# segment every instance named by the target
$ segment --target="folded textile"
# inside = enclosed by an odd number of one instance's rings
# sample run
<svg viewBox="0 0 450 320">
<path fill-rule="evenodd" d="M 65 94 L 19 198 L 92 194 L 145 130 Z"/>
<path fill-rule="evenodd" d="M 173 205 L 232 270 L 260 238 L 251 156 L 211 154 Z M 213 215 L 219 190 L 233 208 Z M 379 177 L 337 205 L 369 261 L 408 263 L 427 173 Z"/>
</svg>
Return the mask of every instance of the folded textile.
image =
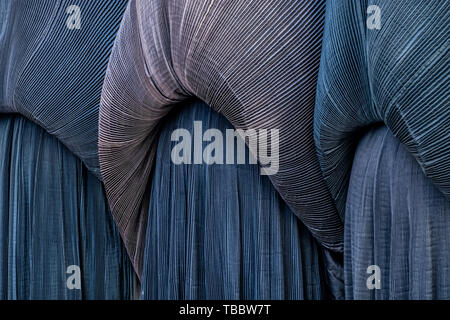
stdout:
<svg viewBox="0 0 450 320">
<path fill-rule="evenodd" d="M 450 202 L 425 175 L 415 159 L 406 148 L 384 125 L 368 132 L 358 144 L 352 168 L 346 207 L 344 258 L 345 290 L 347 299 L 450 299 Z M 378 278 L 368 278 L 377 275 L 375 267 L 368 270 L 369 266 L 375 266 L 379 268 Z M 378 279 L 380 288 L 373 287 Z"/>
<path fill-rule="evenodd" d="M 0 299 L 133 299 L 135 274 L 109 210 L 101 182 L 85 168 L 82 162 L 57 140 L 35 124 L 19 115 L 0 114 Z"/>
<path fill-rule="evenodd" d="M 336 202 L 339 213 L 343 217 L 350 173 L 356 144 L 362 131 L 377 123 L 384 123 L 415 158 L 424 172 L 445 196 L 450 200 L 450 118 L 448 69 L 449 47 L 449 22 L 450 2 L 438 0 L 422 1 L 418 0 L 396 1 L 370 0 L 351 1 L 327 1 L 323 49 L 318 82 L 314 124 L 314 134 L 321 168 L 329 189 Z"/>
<path fill-rule="evenodd" d="M 328 296 L 320 247 L 308 231 L 282 200 L 266 176 L 261 176 L 257 164 L 174 164 L 170 159 L 177 142 L 171 140 L 172 133 L 179 128 L 185 128 L 191 136 L 195 136 L 194 121 L 202 121 L 203 130 L 216 129 L 225 137 L 227 129 L 234 128 L 226 119 L 201 102 L 191 102 L 165 120 L 158 144 L 150 192 L 148 221 L 142 280 L 142 299 L 323 299 Z M 203 142 L 206 147 L 210 142 Z"/>
<path fill-rule="evenodd" d="M 158 134 L 162 120 L 171 110 L 184 107 L 180 102 L 191 97 L 198 98 L 223 115 L 238 129 L 279 129 L 279 168 L 270 178 L 275 188 L 293 211 L 324 246 L 335 251 L 342 251 L 343 224 L 337 213 L 322 176 L 317 159 L 313 138 L 313 116 L 316 82 L 320 57 L 325 1 L 263 1 L 259 0 L 227 1 L 168 0 L 133 1 L 129 3 L 113 48 L 102 92 L 99 127 L 99 159 L 109 203 L 130 255 L 140 274 L 143 245 L 147 223 L 148 203 L 144 197 L 153 165 Z M 251 152 L 258 154 L 256 147 L 249 145 Z"/>
<path fill-rule="evenodd" d="M 85 163 L 89 170 L 100 177 L 97 151 L 98 123 L 98 111 L 101 91 L 108 60 L 114 39 L 128 0 L 76 0 L 0 0 L 0 113 L 18 113 L 38 124 L 57 138 Z"/>
</svg>

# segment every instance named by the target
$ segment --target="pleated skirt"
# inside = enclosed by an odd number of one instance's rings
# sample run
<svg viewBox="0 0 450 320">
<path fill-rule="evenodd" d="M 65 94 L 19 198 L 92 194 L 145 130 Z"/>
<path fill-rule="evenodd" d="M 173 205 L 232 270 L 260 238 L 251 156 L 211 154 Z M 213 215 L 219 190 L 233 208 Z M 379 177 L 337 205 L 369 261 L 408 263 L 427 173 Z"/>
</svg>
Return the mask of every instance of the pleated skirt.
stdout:
<svg viewBox="0 0 450 320">
<path fill-rule="evenodd" d="M 0 299 L 133 299 L 134 273 L 109 210 L 101 182 L 87 170 L 80 160 L 76 157 L 54 137 L 49 135 L 40 127 L 19 115 L 1 114 L 0 119 Z"/>
</svg>

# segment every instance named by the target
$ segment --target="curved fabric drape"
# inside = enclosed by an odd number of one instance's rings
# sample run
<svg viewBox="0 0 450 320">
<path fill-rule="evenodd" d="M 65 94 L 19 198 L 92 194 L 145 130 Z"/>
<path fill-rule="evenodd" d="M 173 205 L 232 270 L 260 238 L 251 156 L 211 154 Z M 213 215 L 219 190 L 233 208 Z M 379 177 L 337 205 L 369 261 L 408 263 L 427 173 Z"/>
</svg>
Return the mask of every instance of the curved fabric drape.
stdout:
<svg viewBox="0 0 450 320">
<path fill-rule="evenodd" d="M 2 114 L 0 120 L 0 299 L 133 299 L 134 271 L 109 211 L 101 182 L 87 170 L 80 160 L 76 157 L 55 138 L 51 136 L 40 127 L 19 115 L 10 115 Z M 75 283 L 74 278 L 68 278 L 76 273 L 68 267 L 73 265 L 79 266 L 81 271 L 81 289 L 69 289 L 66 282 Z"/>
<path fill-rule="evenodd" d="M 383 126 L 368 132 L 358 145 L 351 173 L 346 209 L 344 258 L 346 299 L 450 299 L 450 202 L 423 173 L 417 162 L 409 152 L 387 128 Z M 371 274 L 367 274 L 367 268 L 372 264 L 380 267 L 380 289 L 368 290 L 366 282 Z"/>
<path fill-rule="evenodd" d="M 100 177 L 97 151 L 98 129 L 98 112 L 101 90 L 108 60 L 114 39 L 127 4 L 127 0 L 45 0 L 1 0 L 0 8 L 0 113 L 19 113 L 43 127 L 47 132 L 55 136 L 86 164 L 89 169 Z M 70 29 L 78 12 L 70 7 L 75 5 L 80 9 L 80 29 Z"/>
<path fill-rule="evenodd" d="M 313 234 L 323 245 L 337 251 L 342 250 L 343 226 L 322 177 L 316 156 L 313 138 L 313 113 L 317 73 L 320 57 L 324 11 L 324 1 L 234 1 L 232 5 L 227 1 L 156 0 L 152 1 L 131 1 L 125 14 L 111 56 L 102 93 L 99 128 L 99 156 L 102 174 L 113 215 L 124 237 L 127 248 L 139 269 L 148 210 L 144 196 L 154 159 L 156 139 L 160 121 L 179 102 L 191 96 L 198 97 L 227 118 L 236 129 L 279 129 L 279 171 L 270 178 L 277 191 Z M 254 155 L 258 150 L 251 148 Z"/>
<path fill-rule="evenodd" d="M 341 215 L 344 216 L 345 202 L 355 145 L 360 129 L 382 121 L 415 158 L 424 172 L 446 197 L 450 200 L 450 109 L 448 101 L 449 85 L 448 59 L 449 55 L 449 22 L 450 2 L 438 0 L 423 1 L 415 0 L 402 1 L 361 0 L 357 1 L 329 1 L 327 6 L 323 49 L 317 89 L 314 130 L 320 165 L 325 179 Z M 366 18 L 374 18 L 366 14 L 369 5 L 377 5 L 380 9 L 381 29 L 371 29 L 367 27 Z"/>
<path fill-rule="evenodd" d="M 287 206 L 275 190 L 266 176 L 261 176 L 257 164 L 201 164 L 197 165 L 175 164 L 171 161 L 171 153 L 177 142 L 171 142 L 172 131 L 183 127 L 194 137 L 194 121 L 202 121 L 203 130 L 218 129 L 225 138 L 226 129 L 234 128 L 226 119 L 201 102 L 192 102 L 184 105 L 180 112 L 172 115 L 165 121 L 158 144 L 151 190 L 142 282 L 142 298 L 147 299 L 322 299 L 326 297 L 325 280 L 320 247 L 308 231 Z M 203 142 L 203 149 L 210 143 Z"/>
</svg>

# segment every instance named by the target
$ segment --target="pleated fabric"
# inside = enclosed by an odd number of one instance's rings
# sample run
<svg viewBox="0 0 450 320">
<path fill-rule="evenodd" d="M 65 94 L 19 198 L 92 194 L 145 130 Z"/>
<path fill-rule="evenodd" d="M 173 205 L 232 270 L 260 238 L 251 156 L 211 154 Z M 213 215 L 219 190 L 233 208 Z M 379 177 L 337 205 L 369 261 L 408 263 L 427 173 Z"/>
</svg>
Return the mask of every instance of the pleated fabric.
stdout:
<svg viewBox="0 0 450 320">
<path fill-rule="evenodd" d="M 135 277 L 132 265 L 128 257 L 110 213 L 101 182 L 84 166 L 82 162 L 57 140 L 35 124 L 19 115 L 1 114 L 0 120 L 0 299 L 133 299 Z M 75 285 L 74 272 L 69 266 L 79 266 L 81 273 L 81 289 L 69 289 L 67 282 Z"/>
<path fill-rule="evenodd" d="M 407 149 L 384 125 L 368 132 L 358 144 L 352 169 L 346 207 L 344 258 L 345 280 L 346 299 L 450 299 L 450 202 L 424 174 L 421 167 Z M 367 268 L 373 264 L 380 268 L 380 289 L 369 290 L 366 281 L 374 272 L 367 273 Z"/>
<path fill-rule="evenodd" d="M 98 129 L 98 111 L 101 91 L 108 60 L 116 33 L 128 0 L 45 0 L 0 0 L 0 113 L 18 113 L 38 124 L 51 134 L 55 136 L 77 156 L 83 161 L 89 170 L 100 177 L 97 151 Z M 75 20 L 78 12 L 71 7 L 79 7 L 80 29 L 76 29 Z"/>
<path fill-rule="evenodd" d="M 164 122 L 158 144 L 153 176 L 151 180 L 148 221 L 142 279 L 142 299 L 322 299 L 327 297 L 325 270 L 322 260 L 320 247 L 310 233 L 288 207 L 275 190 L 267 177 L 261 175 L 257 164 L 174 164 L 171 160 L 171 153 L 177 142 L 171 140 L 172 131 L 184 127 L 195 140 L 194 121 L 201 121 L 203 130 L 216 129 L 225 137 L 227 129 L 234 128 L 226 119 L 201 102 L 189 102 L 178 112 L 172 113 Z M 211 142 L 202 142 L 202 150 Z M 214 151 L 219 155 L 221 147 Z M 230 148 L 223 142 L 223 148 Z"/>
<path fill-rule="evenodd" d="M 324 246 L 335 251 L 341 251 L 343 243 L 343 224 L 337 213 L 322 176 L 315 151 L 313 136 L 313 113 L 317 75 L 320 57 L 325 1 L 267 1 L 255 0 L 235 1 L 231 4 L 227 1 L 168 0 L 140 1 L 131 0 L 124 16 L 111 56 L 102 92 L 99 128 L 99 155 L 101 170 L 112 211 L 135 265 L 141 271 L 142 251 L 147 223 L 148 205 L 145 194 L 153 165 L 160 122 L 173 109 L 184 107 L 179 102 L 191 97 L 197 97 L 222 114 L 238 129 L 279 129 L 279 171 L 269 177 L 275 188 L 293 211 Z M 251 147 L 252 153 L 257 154 L 256 148 Z"/>
<path fill-rule="evenodd" d="M 400 141 L 417 161 L 424 172 L 446 197 L 450 200 L 450 116 L 449 93 L 449 22 L 450 2 L 438 0 L 423 1 L 417 0 L 393 1 L 372 0 L 340 1 L 335 0 L 327 3 L 324 40 L 318 84 L 314 123 L 314 134 L 321 168 L 329 189 L 336 202 L 339 213 L 343 217 L 352 161 L 360 131 L 376 123 L 384 123 Z M 381 20 L 380 29 L 368 28 L 375 18 L 370 5 L 379 6 Z"/>
</svg>

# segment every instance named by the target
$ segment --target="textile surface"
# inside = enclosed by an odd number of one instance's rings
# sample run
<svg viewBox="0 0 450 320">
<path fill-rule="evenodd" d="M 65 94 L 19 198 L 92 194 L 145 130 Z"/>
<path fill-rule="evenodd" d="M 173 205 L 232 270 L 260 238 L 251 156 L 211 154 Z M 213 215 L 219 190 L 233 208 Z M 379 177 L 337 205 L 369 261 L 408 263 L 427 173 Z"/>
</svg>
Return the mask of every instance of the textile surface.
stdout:
<svg viewBox="0 0 450 320">
<path fill-rule="evenodd" d="M 260 175 L 258 164 L 174 164 L 171 160 L 171 153 L 176 144 L 171 139 L 172 132 L 178 128 L 184 128 L 194 137 L 194 121 L 202 121 L 203 130 L 218 129 L 225 137 L 226 129 L 234 128 L 226 119 L 201 102 L 191 102 L 166 120 L 159 139 L 150 193 L 148 222 L 142 281 L 142 299 L 323 299 L 327 297 L 325 273 L 320 246 L 277 193 L 267 177 Z M 204 148 L 210 142 L 203 142 Z"/>
<path fill-rule="evenodd" d="M 0 113 L 18 113 L 38 124 L 50 134 L 55 136 L 77 156 L 81 159 L 90 170 L 100 178 L 98 159 L 98 113 L 101 91 L 108 60 L 116 33 L 127 4 L 127 0 L 45 0 L 1 0 L 0 8 Z M 80 29 L 70 28 L 77 12 L 70 9 L 74 5 L 79 7 Z"/>
<path fill-rule="evenodd" d="M 336 202 L 339 213 L 343 217 L 352 161 L 360 132 L 377 123 L 384 123 L 400 141 L 417 161 L 424 172 L 445 196 L 450 200 L 450 116 L 449 93 L 449 42 L 450 2 L 438 0 L 423 1 L 415 0 L 397 1 L 360 0 L 356 1 L 327 1 L 326 18 L 320 72 L 317 87 L 317 101 L 315 111 L 314 132 L 320 165 L 329 189 Z M 369 28 L 367 20 L 371 15 L 366 13 L 370 5 L 377 5 L 380 10 L 380 29 Z"/>
<path fill-rule="evenodd" d="M 134 272 L 110 213 L 101 182 L 84 166 L 82 162 L 57 140 L 35 124 L 19 115 L 1 114 L 0 120 L 0 299 L 132 299 L 134 294 Z M 76 274 L 69 266 L 78 266 L 80 270 L 80 289 L 67 286 L 67 280 L 70 284 L 77 283 L 70 276 Z"/>
<path fill-rule="evenodd" d="M 346 207 L 344 259 L 345 281 L 346 299 L 450 299 L 450 202 L 425 175 L 416 160 L 399 140 L 384 125 L 367 132 L 358 145 L 352 169 Z M 367 274 L 367 268 L 372 265 L 380 267 L 380 289 L 369 290 L 366 283 L 371 273 Z"/>
<path fill-rule="evenodd" d="M 317 75 L 320 57 L 325 1 L 267 1 L 255 0 L 235 1 L 230 6 L 228 1 L 156 0 L 152 1 L 130 1 L 113 48 L 102 92 L 99 127 L 99 157 L 101 170 L 112 211 L 134 263 L 140 271 L 149 204 L 144 197 L 153 166 L 157 139 L 162 120 L 173 108 L 183 108 L 182 101 L 192 97 L 197 97 L 222 114 L 238 129 L 279 129 L 279 170 L 269 177 L 275 188 L 293 211 L 324 246 L 335 251 L 342 251 L 343 239 L 343 224 L 337 213 L 322 176 L 315 151 L 313 136 L 313 115 Z M 253 153 L 257 154 L 256 148 L 249 146 Z"/>
</svg>

